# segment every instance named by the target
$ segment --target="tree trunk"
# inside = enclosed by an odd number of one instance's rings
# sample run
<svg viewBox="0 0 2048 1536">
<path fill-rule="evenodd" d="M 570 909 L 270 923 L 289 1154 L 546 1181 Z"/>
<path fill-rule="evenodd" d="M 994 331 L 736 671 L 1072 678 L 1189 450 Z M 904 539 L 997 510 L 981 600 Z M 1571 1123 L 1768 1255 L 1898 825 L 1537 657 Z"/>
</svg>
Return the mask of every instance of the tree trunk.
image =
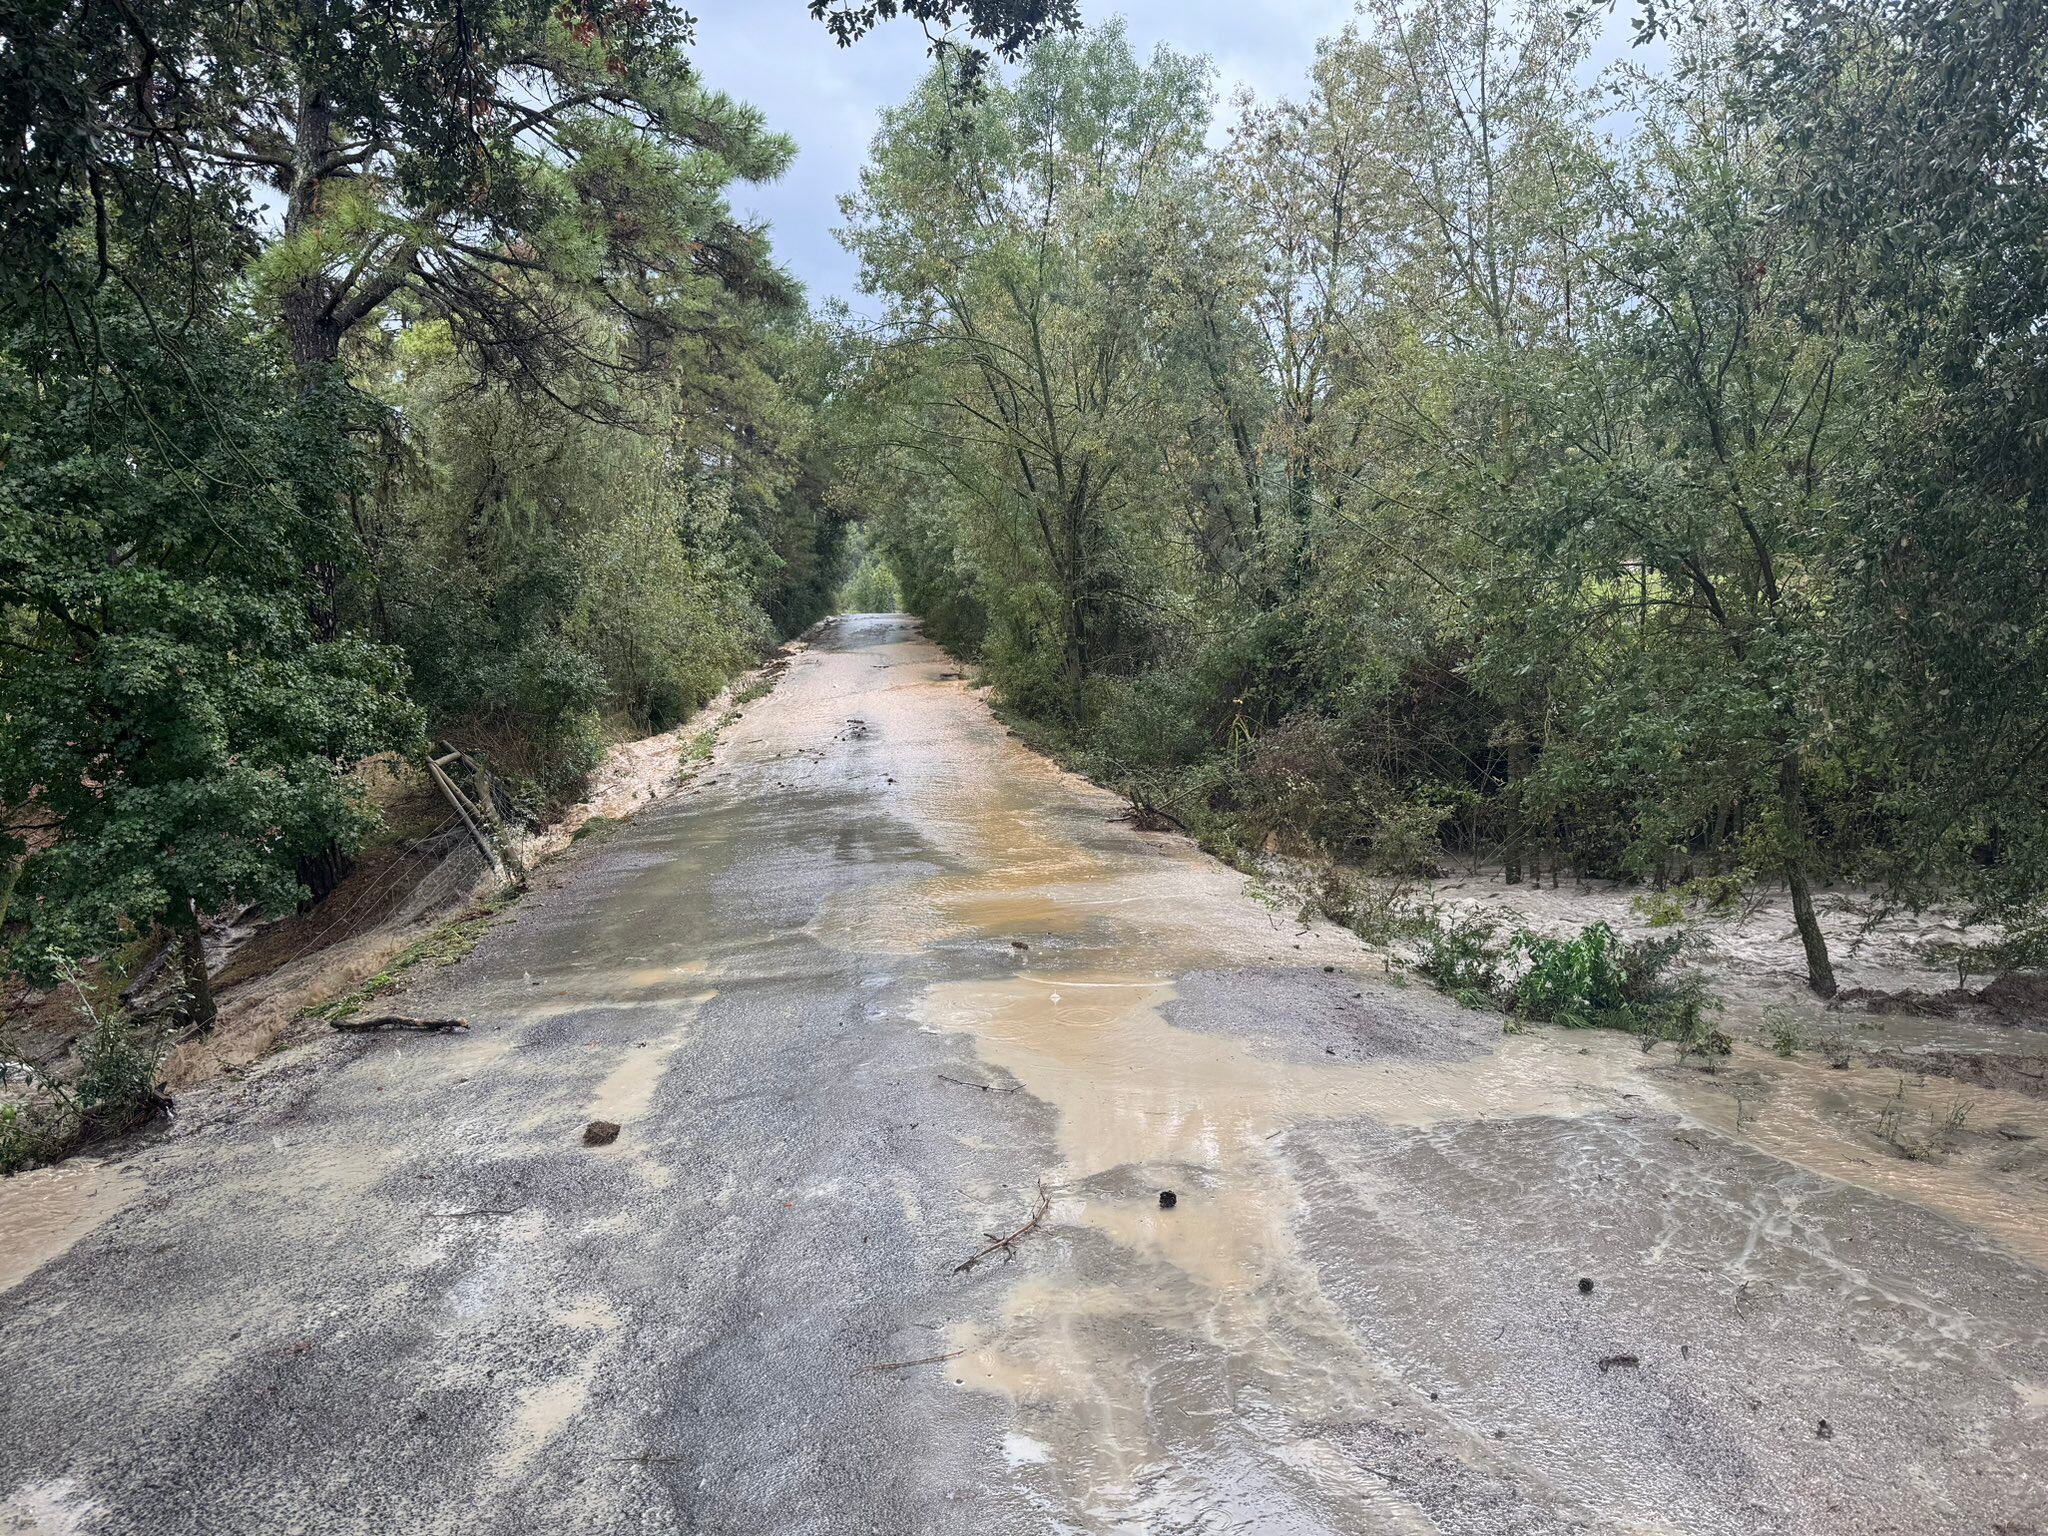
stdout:
<svg viewBox="0 0 2048 1536">
<path fill-rule="evenodd" d="M 25 850 L 12 855 L 9 859 L 4 877 L 0 877 L 0 924 L 4 924 L 9 907 L 27 856 Z"/>
<path fill-rule="evenodd" d="M 303 274 L 279 295 L 280 317 L 292 360 L 309 385 L 323 367 L 338 360 L 342 333 L 334 320 L 335 281 L 322 271 Z M 333 141 L 333 107 L 323 91 L 308 85 L 301 90 L 293 133 L 293 171 L 283 219 L 283 232 L 288 239 L 307 235 L 317 219 L 323 165 Z"/>
<path fill-rule="evenodd" d="M 217 1008 L 208 973 L 202 935 L 195 910 L 189 922 L 179 928 L 177 941 L 180 953 L 180 968 L 185 994 L 182 1012 L 186 1023 L 203 1033 L 211 1029 L 217 1016 Z"/>
<path fill-rule="evenodd" d="M 1092 556 L 1083 522 L 1087 509 L 1088 465 L 1083 466 L 1077 491 L 1070 497 L 1065 508 L 1066 653 L 1071 712 L 1077 730 L 1085 719 L 1088 660 L 1088 614 L 1086 610 L 1093 575 L 1090 563 Z"/>
<path fill-rule="evenodd" d="M 1519 884 L 1523 875 L 1524 829 L 1520 803 L 1521 783 L 1527 772 L 1526 738 L 1518 723 L 1511 723 L 1506 742 L 1507 780 L 1502 798 L 1506 821 L 1503 842 L 1503 883 L 1510 885 Z"/>
<path fill-rule="evenodd" d="M 1797 928 L 1809 969 L 1809 986 L 1820 998 L 1832 998 L 1838 989 L 1825 937 L 1816 917 L 1808 871 L 1808 844 L 1803 781 L 1795 755 L 1788 753 L 1780 760 L 1779 785 L 1787 846 L 1785 868 Z"/>
<path fill-rule="evenodd" d="M 1313 466 L 1305 453 L 1293 458 L 1288 469 L 1290 510 L 1292 515 L 1291 544 L 1288 554 L 1288 590 L 1298 594 L 1306 584 L 1311 560 L 1314 478 Z"/>
</svg>

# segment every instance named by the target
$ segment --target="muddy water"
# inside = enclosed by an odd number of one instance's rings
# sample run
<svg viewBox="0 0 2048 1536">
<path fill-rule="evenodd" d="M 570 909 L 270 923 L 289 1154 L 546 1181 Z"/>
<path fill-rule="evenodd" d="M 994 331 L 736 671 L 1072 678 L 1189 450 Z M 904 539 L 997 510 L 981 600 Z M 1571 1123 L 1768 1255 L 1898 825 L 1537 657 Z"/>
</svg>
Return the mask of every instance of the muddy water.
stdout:
<svg viewBox="0 0 2048 1536">
<path fill-rule="evenodd" d="M 1295 1239 L 1301 1199 L 1283 1149 L 1287 1131 L 1302 1124 L 1363 1116 L 1400 1126 L 1578 1112 L 1605 1103 L 1630 1071 L 1620 1052 L 1587 1053 L 1547 1035 L 1512 1037 L 1496 1055 L 1470 1062 L 1396 1061 L 1334 1065 L 1273 1060 L 1232 1036 L 1175 1029 L 1161 1012 L 1175 992 L 1171 980 L 1100 971 L 1026 972 L 1008 981 L 937 985 L 919 1012 L 926 1027 L 970 1034 L 981 1057 L 1059 1113 L 1052 1222 L 1077 1246 L 1099 1237 L 1118 1255 L 1115 1280 L 1090 1284 L 1081 1265 L 1014 1286 L 995 1330 L 955 1329 L 948 1346 L 964 1352 L 954 1372 L 963 1385 L 1005 1393 L 1040 1426 L 1061 1474 L 1117 1508 L 1195 1494 L 1202 1477 L 1144 1481 L 1145 1470 L 1176 1462 L 1209 1471 L 1189 1421 L 1171 1410 L 1180 1362 L 1194 1349 L 1224 1352 L 1241 1398 L 1287 1403 L 1290 1416 L 1341 1422 L 1384 1400 L 1390 1383 L 1328 1302 Z M 1323 1501 L 1357 1519 L 1420 1516 L 1385 1486 L 1332 1487 L 1304 1463 Z M 1163 1210 L 1156 1193 L 1175 1189 L 1177 1205 Z"/>
<path fill-rule="evenodd" d="M 1810 1171 L 1925 1207 L 1988 1234 L 2017 1256 L 2048 1272 L 2048 1222 L 2043 1221 L 2040 1167 L 2004 1167 L 2018 1150 L 2048 1146 L 2048 1100 L 1880 1068 L 1833 1068 L 1809 1055 L 1786 1060 L 1745 1050 L 1720 1074 L 1674 1071 L 1659 1073 L 1655 1083 L 1684 1114 L 1735 1139 Z"/>
<path fill-rule="evenodd" d="M 149 1150 L 151 1237 L 98 1264 L 105 1233 L 0 1303 L 0 1522 L 77 1518 L 79 1530 L 710 1530 L 1012 1535 L 1091 1531 L 1788 1536 L 2037 1529 L 2048 1492 L 2048 1291 L 2026 1214 L 2048 1206 L 2034 1106 L 1977 1094 L 1950 1128 L 1947 1085 L 1909 1081 L 1895 1145 L 1877 1133 L 1898 1076 L 1739 1054 L 1712 1078 L 1607 1035 L 1539 1031 L 1502 1039 L 1497 1021 L 1389 982 L 1349 937 L 1303 926 L 1177 840 L 1110 825 L 1120 806 L 1008 744 L 935 652 L 877 624 L 804 658 L 677 803 L 587 852 L 415 1010 L 471 1017 L 468 1035 L 331 1042 L 332 1069 L 233 1099 L 222 1135 L 166 1139 Z M 954 1273 L 963 1254 L 1027 1218 L 1043 1178 L 1051 1206 L 1013 1259 Z M 626 1125 L 615 1147 L 585 1149 L 582 1126 L 600 1116 Z"/>
<path fill-rule="evenodd" d="M 546 1445 L 569 1429 L 586 1407 L 604 1359 L 603 1346 L 619 1332 L 623 1319 L 603 1300 L 585 1300 L 560 1308 L 551 1320 L 567 1351 L 582 1350 L 570 1371 L 524 1390 L 515 1406 L 509 1436 L 494 1459 L 493 1472 L 503 1479 L 517 1479 Z"/>
<path fill-rule="evenodd" d="M 89 1159 L 74 1159 L 62 1165 L 0 1179 L 0 1292 L 6 1291 L 67 1250 L 120 1210 L 137 1192 L 140 1182 L 129 1171 Z"/>
<path fill-rule="evenodd" d="M 715 988 L 693 993 L 663 1012 L 673 1022 L 658 1038 L 636 1043 L 622 1052 L 616 1066 L 600 1081 L 590 1103 L 590 1118 L 608 1120 L 625 1126 L 645 1118 L 672 1057 L 684 1043 L 697 1012 L 718 996 Z"/>
<path fill-rule="evenodd" d="M 1354 1062 L 1285 1056 L 1235 1034 L 1177 1027 L 1170 1016 L 1185 975 L 1273 963 L 1348 972 L 1369 964 L 1349 939 L 1275 915 L 1262 927 L 1245 923 L 1242 880 L 1172 841 L 1097 836 L 1044 808 L 1091 792 L 1013 745 L 956 740 L 902 774 L 896 800 L 924 838 L 947 854 L 945 868 L 891 887 L 890 900 L 824 905 L 810 932 L 834 948 L 914 953 L 965 943 L 1012 954 L 1011 973 L 930 984 L 915 1009 L 923 1029 L 970 1039 L 979 1058 L 1054 1112 L 1056 1153 L 1036 1267 L 1005 1284 L 992 1321 L 955 1324 L 947 1337 L 952 1381 L 1009 1400 L 1016 1422 L 1002 1452 L 1012 1473 L 1059 1517 L 1095 1529 L 1192 1529 L 1221 1507 L 1253 1530 L 1435 1530 L 1411 1494 L 1302 1428 L 1407 1414 L 1451 1438 L 1469 1469 L 1500 1464 L 1491 1436 L 1414 1398 L 1400 1353 L 1362 1341 L 1354 1317 L 1328 1294 L 1299 1234 L 1312 1198 L 1289 1151 L 1298 1133 L 1359 1123 L 1422 1136 L 1469 1157 L 1475 1128 L 1556 1123 L 1561 1158 L 1579 1120 L 1674 1116 L 1798 1167 L 1941 1212 L 2048 1268 L 2039 1178 L 2002 1172 L 1965 1137 L 1908 1157 L 1873 1131 L 1899 1076 L 1740 1053 L 1734 1070 L 1710 1078 L 1612 1035 L 1532 1029 L 1465 1061 L 1396 1055 Z M 1557 1510 L 1618 1500 L 1634 1469 L 1592 1446 L 1563 1457 L 1546 1496 Z M 1967 1118 L 2021 1137 L 2048 1133 L 2048 1108 L 2012 1095 L 1972 1093 Z M 917 728 L 930 710 L 914 688 L 861 702 L 889 735 Z M 1509 1393 L 1491 1420 L 1542 1447 L 1542 1408 Z M 991 1229 L 1004 1231 L 1029 1214 L 1032 1191 L 991 1192 Z M 1395 1200 L 1369 1171 L 1352 1170 L 1347 1200 Z M 1678 1530 L 1648 1504 L 1629 1517 L 1629 1530 Z M 1918 1124 L 1950 1113 L 1923 1100 L 1936 1089 L 1908 1086 Z M 1912 1302 L 1856 1271 L 1863 1291 Z M 1785 1229 L 1805 1220 L 1786 1195 Z"/>
</svg>

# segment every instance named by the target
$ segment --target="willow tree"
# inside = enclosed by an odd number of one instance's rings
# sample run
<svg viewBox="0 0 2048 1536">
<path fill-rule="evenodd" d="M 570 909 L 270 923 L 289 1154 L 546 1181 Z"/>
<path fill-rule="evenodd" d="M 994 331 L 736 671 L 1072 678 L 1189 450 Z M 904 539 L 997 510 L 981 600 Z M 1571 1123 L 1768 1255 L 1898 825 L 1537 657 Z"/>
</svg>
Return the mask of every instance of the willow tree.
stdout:
<svg viewBox="0 0 2048 1536">
<path fill-rule="evenodd" d="M 1521 667 L 1547 654 L 1560 723 L 1540 768 L 1547 788 L 1584 821 L 1612 826 L 1624 866 L 1637 875 L 1660 873 L 1704 843 L 1786 883 L 1813 990 L 1831 996 L 1837 984 L 1813 889 L 1835 860 L 1818 823 L 1821 784 L 1844 772 L 1836 606 L 1844 523 L 1855 518 L 1870 472 L 1861 432 L 1867 394 L 1862 344 L 1837 269 L 1804 248 L 1776 193 L 1777 137 L 1740 112 L 1724 54 L 1701 58 L 1682 84 L 1657 86 L 1637 103 L 1645 121 L 1636 160 L 1607 179 L 1608 229 L 1592 250 L 1585 333 L 1571 372 L 1534 378 L 1524 407 L 1558 444 L 1496 526 L 1505 544 L 1530 558 L 1500 582 L 1495 599 L 1520 609 L 1518 626 L 1491 641 L 1493 666 Z"/>
<path fill-rule="evenodd" d="M 1780 198 L 1807 260 L 1831 265 L 1855 302 L 1874 394 L 1887 403 L 1866 432 L 1871 469 L 1848 527 L 1836 610 L 1852 729 L 1884 763 L 1887 840 L 1875 873 L 1910 900 L 1965 893 L 2007 920 L 2035 921 L 2048 881 L 2048 499 L 2048 152 L 2048 8 L 1983 0 L 1797 0 L 1778 27 L 1748 41 L 1756 108 L 1780 125 L 1785 150 Z"/>
</svg>

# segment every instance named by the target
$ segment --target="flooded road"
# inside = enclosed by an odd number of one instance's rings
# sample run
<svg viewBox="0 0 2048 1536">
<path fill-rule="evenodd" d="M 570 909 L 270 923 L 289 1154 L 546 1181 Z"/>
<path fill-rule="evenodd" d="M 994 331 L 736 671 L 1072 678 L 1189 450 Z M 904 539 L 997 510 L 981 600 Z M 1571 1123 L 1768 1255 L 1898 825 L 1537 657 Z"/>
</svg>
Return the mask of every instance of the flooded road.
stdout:
<svg viewBox="0 0 2048 1536">
<path fill-rule="evenodd" d="M 0 1532 L 1613 1533 L 2048 1532 L 2048 1100 L 1947 1086 L 1897 1073 L 1744 1057 L 1712 1077 L 1603 1033 L 1519 1033 L 1390 976 L 1346 934 L 1300 923 L 1181 840 L 1119 825 L 1117 802 L 1021 749 L 905 620 L 862 615 L 831 625 L 729 732 L 698 779 L 580 847 L 466 960 L 401 1006 L 470 1018 L 468 1035 L 322 1040 L 185 1103 L 178 1127 L 60 1190 L 21 1247 L 0 1204 Z M 619 1122 L 614 1146 L 584 1147 L 586 1121 Z"/>
</svg>

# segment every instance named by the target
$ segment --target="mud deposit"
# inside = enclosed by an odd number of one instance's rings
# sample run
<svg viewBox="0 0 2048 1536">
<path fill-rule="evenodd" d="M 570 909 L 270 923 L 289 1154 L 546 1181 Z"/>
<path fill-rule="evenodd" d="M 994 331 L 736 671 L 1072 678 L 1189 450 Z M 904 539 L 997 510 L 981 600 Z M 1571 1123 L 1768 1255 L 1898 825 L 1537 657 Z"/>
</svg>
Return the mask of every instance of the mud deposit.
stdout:
<svg viewBox="0 0 2048 1536">
<path fill-rule="evenodd" d="M 1347 934 L 1299 923 L 1179 839 L 1118 824 L 1119 804 L 1009 741 L 947 660 L 898 618 L 844 619 L 791 665 L 693 781 L 569 858 L 547 888 L 410 1006 L 470 1017 L 465 1037 L 341 1042 L 279 1061 L 148 1149 L 150 1199 L 111 1210 L 89 1244 L 33 1250 L 0 1335 L 0 1530 L 428 1532 L 1351 1533 L 2020 1533 L 2048 1531 L 2048 1100 L 1869 1061 L 1780 1060 L 1746 1044 L 1714 1075 L 1610 1035 L 1502 1026 L 1390 975 Z M 615 1146 L 580 1144 L 591 1118 L 624 1126 Z"/>
</svg>

